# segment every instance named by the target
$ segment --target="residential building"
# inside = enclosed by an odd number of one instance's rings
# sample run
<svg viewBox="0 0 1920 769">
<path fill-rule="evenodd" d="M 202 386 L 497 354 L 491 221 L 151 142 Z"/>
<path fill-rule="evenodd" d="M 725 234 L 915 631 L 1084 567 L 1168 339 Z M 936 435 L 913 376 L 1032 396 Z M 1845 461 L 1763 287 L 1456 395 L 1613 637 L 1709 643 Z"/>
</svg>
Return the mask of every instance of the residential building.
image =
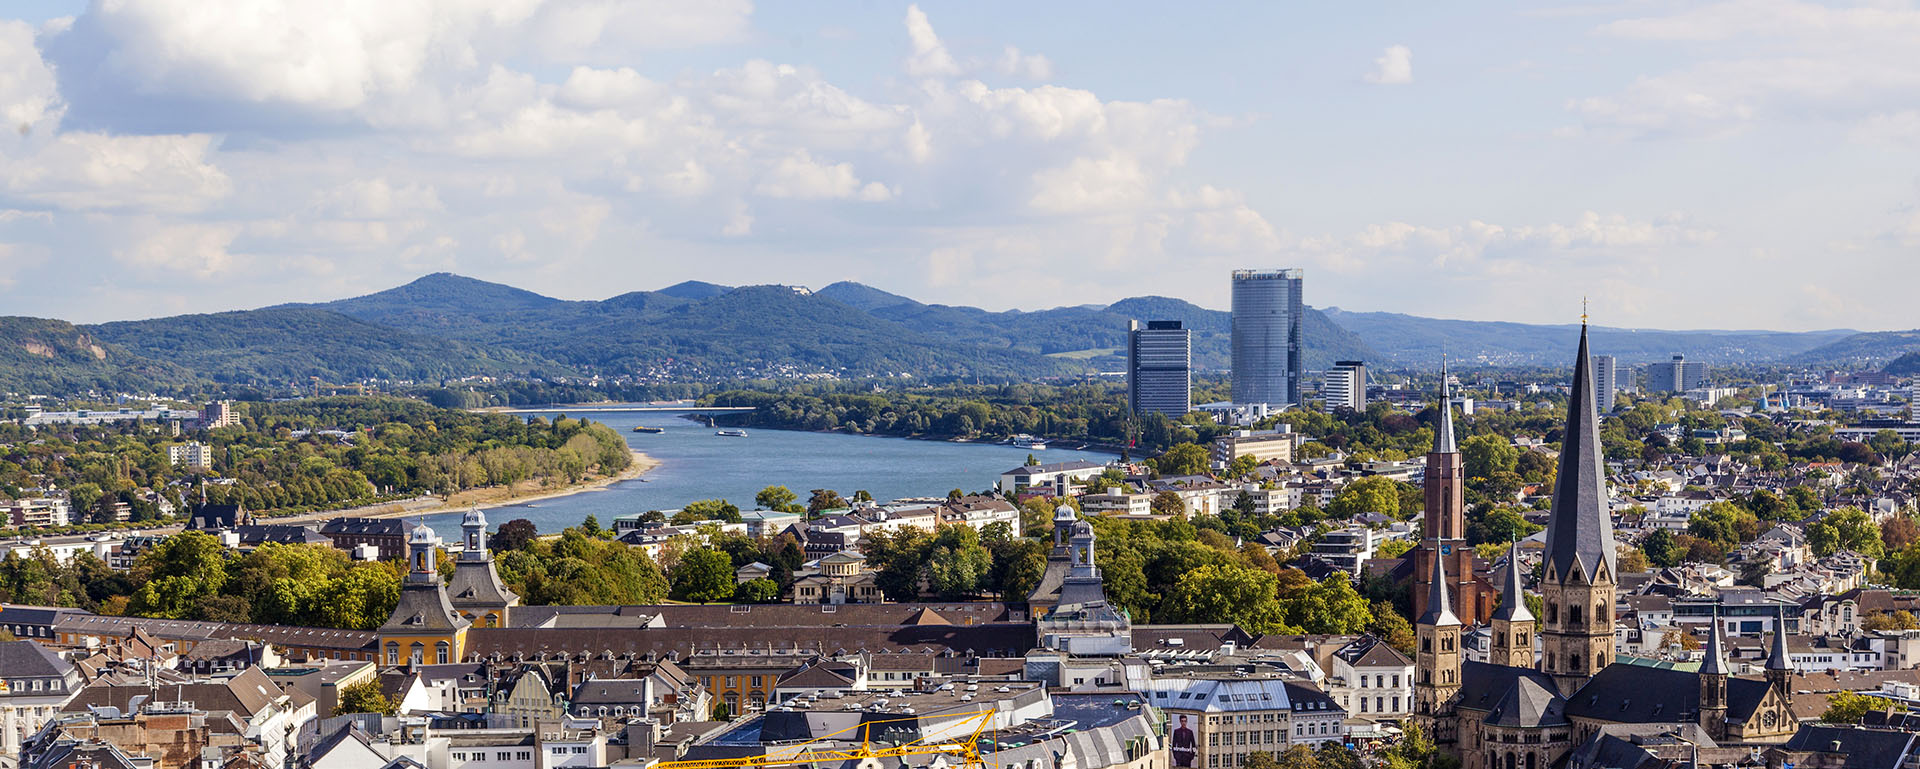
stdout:
<svg viewBox="0 0 1920 769">
<path fill-rule="evenodd" d="M 1191 332 L 1176 320 L 1148 321 L 1144 327 L 1137 321 L 1129 321 L 1128 346 L 1128 399 L 1130 410 L 1135 414 L 1159 413 L 1172 417 L 1183 415 L 1191 409 Z"/>
<path fill-rule="evenodd" d="M 404 520 L 393 518 L 338 517 L 327 521 L 319 532 L 329 538 L 335 548 L 352 553 L 361 545 L 372 545 L 378 550 L 378 561 L 398 560 L 406 558 L 409 534 Z"/>
<path fill-rule="evenodd" d="M 212 447 L 196 441 L 168 445 L 168 458 L 171 466 L 195 469 L 204 469 L 211 468 L 213 464 L 213 454 Z"/>
<path fill-rule="evenodd" d="M 69 525 L 72 520 L 70 504 L 67 498 L 49 496 L 23 499 L 0 499 L 0 520 L 6 520 L 13 528 L 34 527 L 44 528 Z"/>
<path fill-rule="evenodd" d="M 1230 463 L 1242 456 L 1251 456 L 1258 463 L 1276 462 L 1286 464 L 1292 462 L 1292 453 L 1297 436 L 1290 429 L 1290 425 L 1282 425 L 1272 430 L 1236 430 L 1215 439 L 1210 450 L 1211 457 L 1215 462 Z"/>
<path fill-rule="evenodd" d="M 1704 362 L 1687 362 L 1683 355 L 1675 354 L 1669 362 L 1650 364 L 1646 367 L 1647 375 L 1647 391 L 1653 393 L 1681 393 L 1704 386 L 1707 380 L 1707 371 Z"/>
<path fill-rule="evenodd" d="M 1383 641 L 1370 636 L 1364 636 L 1335 651 L 1332 657 L 1332 668 L 1327 678 L 1327 694 L 1353 717 L 1377 720 L 1398 720 L 1412 713 L 1414 665 L 1412 660 Z"/>
<path fill-rule="evenodd" d="M 1235 404 L 1265 404 L 1279 406 L 1299 403 L 1303 354 L 1303 271 L 1299 269 L 1277 270 L 1237 270 L 1232 273 L 1231 344 L 1232 352 L 1231 397 Z"/>
<path fill-rule="evenodd" d="M 1594 355 L 1592 359 L 1596 396 L 1596 406 L 1601 414 L 1613 412 L 1615 396 L 1618 386 L 1618 366 L 1616 357 L 1611 355 Z"/>
<path fill-rule="evenodd" d="M 1321 390 L 1325 409 L 1329 412 L 1345 409 L 1358 412 L 1365 409 L 1367 381 L 1366 368 L 1363 361 L 1347 360 L 1336 362 L 1325 374 Z"/>
<path fill-rule="evenodd" d="M 1069 462 L 1023 466 L 1001 473 L 997 488 L 1003 493 L 1018 498 L 1025 496 L 1068 496 L 1074 484 L 1101 474 L 1105 469 L 1104 465 L 1082 460 L 1074 460 Z"/>
<path fill-rule="evenodd" d="M 204 429 L 213 429 L 232 426 L 238 423 L 238 416 L 234 411 L 232 401 L 228 400 L 220 400 L 207 403 L 199 412 L 199 426 Z"/>
<path fill-rule="evenodd" d="M 30 640 L 0 641 L 0 755 L 15 755 L 27 738 L 58 713 L 63 705 L 73 696 L 80 682 L 80 676 L 74 666 L 47 647 Z"/>
</svg>

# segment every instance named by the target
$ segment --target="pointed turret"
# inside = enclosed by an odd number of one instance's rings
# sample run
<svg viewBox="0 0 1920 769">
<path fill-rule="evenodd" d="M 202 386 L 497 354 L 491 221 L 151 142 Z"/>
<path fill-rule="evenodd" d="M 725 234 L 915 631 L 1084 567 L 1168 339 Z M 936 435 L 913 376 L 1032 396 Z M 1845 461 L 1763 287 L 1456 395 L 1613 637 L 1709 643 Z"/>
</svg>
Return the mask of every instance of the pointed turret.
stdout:
<svg viewBox="0 0 1920 769">
<path fill-rule="evenodd" d="M 1517 540 L 1510 543 L 1506 576 L 1502 581 L 1501 602 L 1492 615 L 1494 619 L 1512 622 L 1532 622 L 1535 618 L 1526 605 L 1524 599 L 1524 581 L 1518 559 Z"/>
<path fill-rule="evenodd" d="M 1579 343 L 1566 422 L 1547 535 L 1545 556 L 1549 574 L 1565 580 L 1579 574 L 1582 581 L 1591 582 L 1603 568 L 1609 582 L 1615 575 L 1615 546 L 1605 491 L 1605 477 L 1587 329 L 1583 322 Z"/>
<path fill-rule="evenodd" d="M 1714 675 L 1723 676 L 1729 675 L 1729 665 L 1726 659 L 1721 641 L 1720 620 L 1717 608 L 1713 612 L 1703 659 L 1699 671 L 1702 676 Z"/>
<path fill-rule="evenodd" d="M 1776 613 L 1771 650 L 1765 669 L 1769 671 L 1791 671 L 1792 667 L 1785 640 L 1785 629 L 1784 607 L 1776 607 Z"/>
<path fill-rule="evenodd" d="M 1419 624 L 1435 626 L 1459 626 L 1461 622 L 1451 609 L 1443 558 L 1432 558 L 1432 574 L 1426 606 L 1426 612 L 1419 618 Z"/>
<path fill-rule="evenodd" d="M 1717 607 L 1712 614 L 1705 654 L 1698 675 L 1699 724 L 1715 740 L 1726 739 L 1728 710 L 1727 685 L 1730 670 L 1721 641 L 1721 621 Z"/>
<path fill-rule="evenodd" d="M 1510 543 L 1506 575 L 1502 581 L 1500 606 L 1492 612 L 1489 623 L 1489 650 L 1488 661 L 1493 664 L 1524 668 L 1533 666 L 1536 619 L 1525 603 L 1524 580 L 1518 556 L 1517 541 Z"/>
<path fill-rule="evenodd" d="M 1441 376 L 1441 394 L 1439 406 L 1440 413 L 1436 425 L 1434 446 L 1431 453 L 1438 454 L 1451 454 L 1458 453 L 1455 437 L 1447 369 L 1443 361 Z"/>
</svg>

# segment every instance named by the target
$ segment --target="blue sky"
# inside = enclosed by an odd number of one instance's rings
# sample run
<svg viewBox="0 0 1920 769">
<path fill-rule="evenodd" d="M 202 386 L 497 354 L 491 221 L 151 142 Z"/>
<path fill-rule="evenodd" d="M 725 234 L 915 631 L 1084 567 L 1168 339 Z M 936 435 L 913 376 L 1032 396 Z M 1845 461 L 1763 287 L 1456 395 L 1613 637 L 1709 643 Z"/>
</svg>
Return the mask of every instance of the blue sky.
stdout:
<svg viewBox="0 0 1920 769">
<path fill-rule="evenodd" d="M 1596 320 L 1613 326 L 1908 329 L 1920 258 L 1920 14 L 1912 1 L 1827 5 L 1786 0 L 1578 4 L 779 3 L 528 0 L 479 3 L 255 3 L 249 11 L 179 0 L 122 3 L 0 3 L 0 112 L 19 129 L 0 140 L 0 300 L 6 312 L 93 321 L 351 297 L 443 269 L 569 298 L 598 298 L 690 279 L 820 285 L 848 278 L 929 301 L 1027 309 L 1159 293 L 1224 308 L 1231 268 L 1304 267 L 1310 304 L 1456 318 L 1567 322 L 1590 295 Z"/>
</svg>

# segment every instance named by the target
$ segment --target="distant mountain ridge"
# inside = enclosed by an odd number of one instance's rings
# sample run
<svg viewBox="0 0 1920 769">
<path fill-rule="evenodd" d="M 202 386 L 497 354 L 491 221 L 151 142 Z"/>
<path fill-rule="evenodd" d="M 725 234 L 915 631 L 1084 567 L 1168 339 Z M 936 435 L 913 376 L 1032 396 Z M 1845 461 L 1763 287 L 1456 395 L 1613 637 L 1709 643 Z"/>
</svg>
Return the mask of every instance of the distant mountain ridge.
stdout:
<svg viewBox="0 0 1920 769">
<path fill-rule="evenodd" d="M 1165 296 L 1132 297 L 1110 304 L 1002 311 L 922 302 L 864 284 L 842 281 L 814 291 L 784 286 L 728 286 L 692 280 L 654 291 L 632 291 L 597 301 L 566 300 L 450 273 L 435 273 L 384 291 L 335 301 L 82 326 L 35 318 L 0 318 L 0 388 L 28 392 L 151 388 L 199 380 L 233 384 L 302 383 L 314 376 L 331 382 L 373 378 L 426 381 L 474 374 L 541 377 L 594 375 L 699 380 L 808 375 L 954 377 L 1028 380 L 1123 368 L 1127 320 L 1181 320 L 1193 331 L 1195 369 L 1220 372 L 1230 365 L 1231 314 Z M 1578 327 L 1431 319 L 1398 314 L 1307 309 L 1303 316 L 1305 368 L 1320 369 L 1339 359 L 1361 359 L 1382 367 L 1433 367 L 1444 349 L 1457 361 L 1503 366 L 1562 366 Z M 1920 347 L 1920 332 L 1652 331 L 1595 327 L 1593 349 L 1633 365 L 1679 353 L 1712 363 L 1776 361 L 1798 365 L 1884 361 Z"/>
</svg>

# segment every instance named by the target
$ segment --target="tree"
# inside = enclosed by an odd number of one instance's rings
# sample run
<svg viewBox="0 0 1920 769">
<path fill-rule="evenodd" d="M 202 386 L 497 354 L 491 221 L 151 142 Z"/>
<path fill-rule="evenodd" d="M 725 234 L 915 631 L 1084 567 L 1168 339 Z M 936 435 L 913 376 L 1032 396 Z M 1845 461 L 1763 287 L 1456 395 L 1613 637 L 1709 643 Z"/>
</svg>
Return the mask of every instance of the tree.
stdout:
<svg viewBox="0 0 1920 769">
<path fill-rule="evenodd" d="M 1350 580 L 1345 574 L 1335 572 L 1306 590 L 1302 596 L 1287 607 L 1288 620 L 1303 632 L 1313 634 L 1349 634 L 1361 632 L 1373 623 L 1373 615 L 1367 601 L 1355 591 Z"/>
<path fill-rule="evenodd" d="M 742 520 L 739 509 L 725 499 L 708 499 L 689 503 L 682 508 L 682 513 L 688 517 L 688 522 L 717 520 L 735 524 Z M 676 525 L 683 525 L 680 515 L 676 515 L 674 521 Z"/>
<path fill-rule="evenodd" d="M 780 594 L 780 587 L 775 581 L 765 578 L 757 578 L 739 584 L 736 588 L 734 598 L 736 603 L 770 603 L 776 601 Z"/>
<path fill-rule="evenodd" d="M 1859 724 L 1866 712 L 1887 708 L 1894 701 L 1883 698 L 1869 696 L 1857 692 L 1841 691 L 1827 696 L 1828 707 L 1819 720 L 1832 724 Z M 1895 707 L 1903 711 L 1905 707 Z"/>
<path fill-rule="evenodd" d="M 1376 601 L 1369 606 L 1372 619 L 1370 631 L 1389 645 L 1405 654 L 1413 655 L 1416 635 L 1410 623 L 1389 601 Z"/>
<path fill-rule="evenodd" d="M 671 584 L 671 596 L 677 600 L 705 603 L 725 600 L 733 595 L 735 590 L 734 572 L 731 560 L 725 553 L 709 548 L 696 548 L 683 554 L 673 570 Z"/>
<path fill-rule="evenodd" d="M 1863 510 L 1852 507 L 1844 507 L 1833 511 L 1823 518 L 1807 527 L 1807 541 L 1817 556 L 1827 556 L 1840 549 L 1852 550 L 1870 558 L 1879 558 L 1884 551 L 1880 530 Z"/>
<path fill-rule="evenodd" d="M 340 689 L 338 700 L 334 710 L 336 715 L 356 713 L 372 713 L 384 715 L 394 715 L 397 709 L 397 703 L 383 693 L 377 679 L 370 679 L 354 683 Z"/>
<path fill-rule="evenodd" d="M 1664 528 L 1653 531 L 1642 541 L 1641 549 L 1653 567 L 1669 568 L 1677 565 L 1682 561 L 1683 551 L 1678 545 L 1672 532 Z"/>
<path fill-rule="evenodd" d="M 524 550 L 538 538 L 537 526 L 526 518 L 517 518 L 502 524 L 488 542 L 491 548 L 497 552 Z"/>
<path fill-rule="evenodd" d="M 1920 629 L 1920 622 L 1911 612 L 1904 610 L 1897 610 L 1893 612 L 1874 612 L 1863 617 L 1861 621 L 1862 628 L 1869 631 L 1886 630 L 1907 630 Z"/>
<path fill-rule="evenodd" d="M 1397 517 L 1400 513 L 1400 495 L 1397 481 L 1381 476 L 1368 476 L 1349 482 L 1327 507 L 1327 511 L 1333 518 L 1350 518 L 1365 512 L 1375 512 Z"/>
<path fill-rule="evenodd" d="M 718 721 L 730 721 L 732 717 L 731 708 L 723 701 L 716 701 L 711 710 L 711 720 Z"/>
<path fill-rule="evenodd" d="M 1181 443 L 1168 449 L 1154 461 L 1155 469 L 1164 476 L 1206 475 L 1210 462 L 1210 456 L 1207 448 L 1191 443 Z"/>
<path fill-rule="evenodd" d="M 813 489 L 807 507 L 807 513 L 816 514 L 828 510 L 845 508 L 849 505 L 837 492 L 831 489 Z"/>
<path fill-rule="evenodd" d="M 1393 558 L 1398 558 L 1414 547 L 1415 543 L 1411 540 L 1399 539 L 1384 542 L 1377 552 L 1376 557 L 1384 559 Z"/>
<path fill-rule="evenodd" d="M 1284 623 L 1281 607 L 1275 596 L 1276 586 L 1275 575 L 1259 570 L 1236 566 L 1209 564 L 1182 574 L 1172 588 L 1168 601 L 1172 616 L 1166 620 L 1178 623 L 1233 623 L 1252 634 L 1297 633 L 1301 631 Z"/>
<path fill-rule="evenodd" d="M 1739 506 L 1729 502 L 1714 502 L 1695 512 L 1689 519 L 1688 533 L 1698 538 L 1712 543 L 1722 551 L 1731 550 L 1743 542 L 1751 540 L 1760 533 L 1758 519 L 1750 512 Z"/>
<path fill-rule="evenodd" d="M 1232 478 L 1244 478 L 1250 475 L 1258 468 L 1259 462 L 1253 455 L 1245 454 L 1234 458 L 1228 465 L 1228 475 Z"/>
<path fill-rule="evenodd" d="M 990 554 L 980 543 L 978 531 L 969 525 L 961 524 L 942 527 L 930 551 L 926 566 L 929 587 L 942 598 L 953 600 L 974 595 L 984 590 L 993 566 Z"/>
<path fill-rule="evenodd" d="M 1617 568 L 1620 573 L 1633 573 L 1650 571 L 1650 563 L 1648 558 L 1641 550 L 1633 548 L 1626 548 L 1619 551 L 1617 557 Z"/>
<path fill-rule="evenodd" d="M 1152 498 L 1150 508 L 1155 514 L 1174 516 L 1183 515 L 1187 512 L 1183 501 L 1178 494 L 1172 491 L 1161 491 Z"/>
<path fill-rule="evenodd" d="M 756 494 L 755 500 L 757 505 L 763 509 L 782 512 L 803 512 L 796 504 L 797 494 L 786 487 L 776 485 L 766 487 Z"/>
<path fill-rule="evenodd" d="M 1507 439 L 1496 435 L 1484 434 L 1470 437 L 1460 444 L 1465 474 L 1470 478 L 1490 478 L 1497 472 L 1515 472 L 1520 451 Z"/>
<path fill-rule="evenodd" d="M 876 584 L 888 599 L 896 601 L 911 601 L 918 597 L 928 555 L 933 543 L 931 535 L 919 528 L 905 528 L 889 532 L 875 532 L 861 538 L 860 547 L 875 575 Z"/>
<path fill-rule="evenodd" d="M 1520 511 L 1507 507 L 1498 507 L 1468 520 L 1468 537 L 1471 542 L 1507 544 L 1540 531 L 1543 527 L 1525 520 Z"/>
<path fill-rule="evenodd" d="M 1897 516 L 1888 519 L 1881 524 L 1881 535 L 1883 547 L 1886 551 L 1895 551 L 1904 549 L 1920 539 L 1920 524 L 1916 524 L 1913 519 L 1903 516 Z"/>
</svg>

